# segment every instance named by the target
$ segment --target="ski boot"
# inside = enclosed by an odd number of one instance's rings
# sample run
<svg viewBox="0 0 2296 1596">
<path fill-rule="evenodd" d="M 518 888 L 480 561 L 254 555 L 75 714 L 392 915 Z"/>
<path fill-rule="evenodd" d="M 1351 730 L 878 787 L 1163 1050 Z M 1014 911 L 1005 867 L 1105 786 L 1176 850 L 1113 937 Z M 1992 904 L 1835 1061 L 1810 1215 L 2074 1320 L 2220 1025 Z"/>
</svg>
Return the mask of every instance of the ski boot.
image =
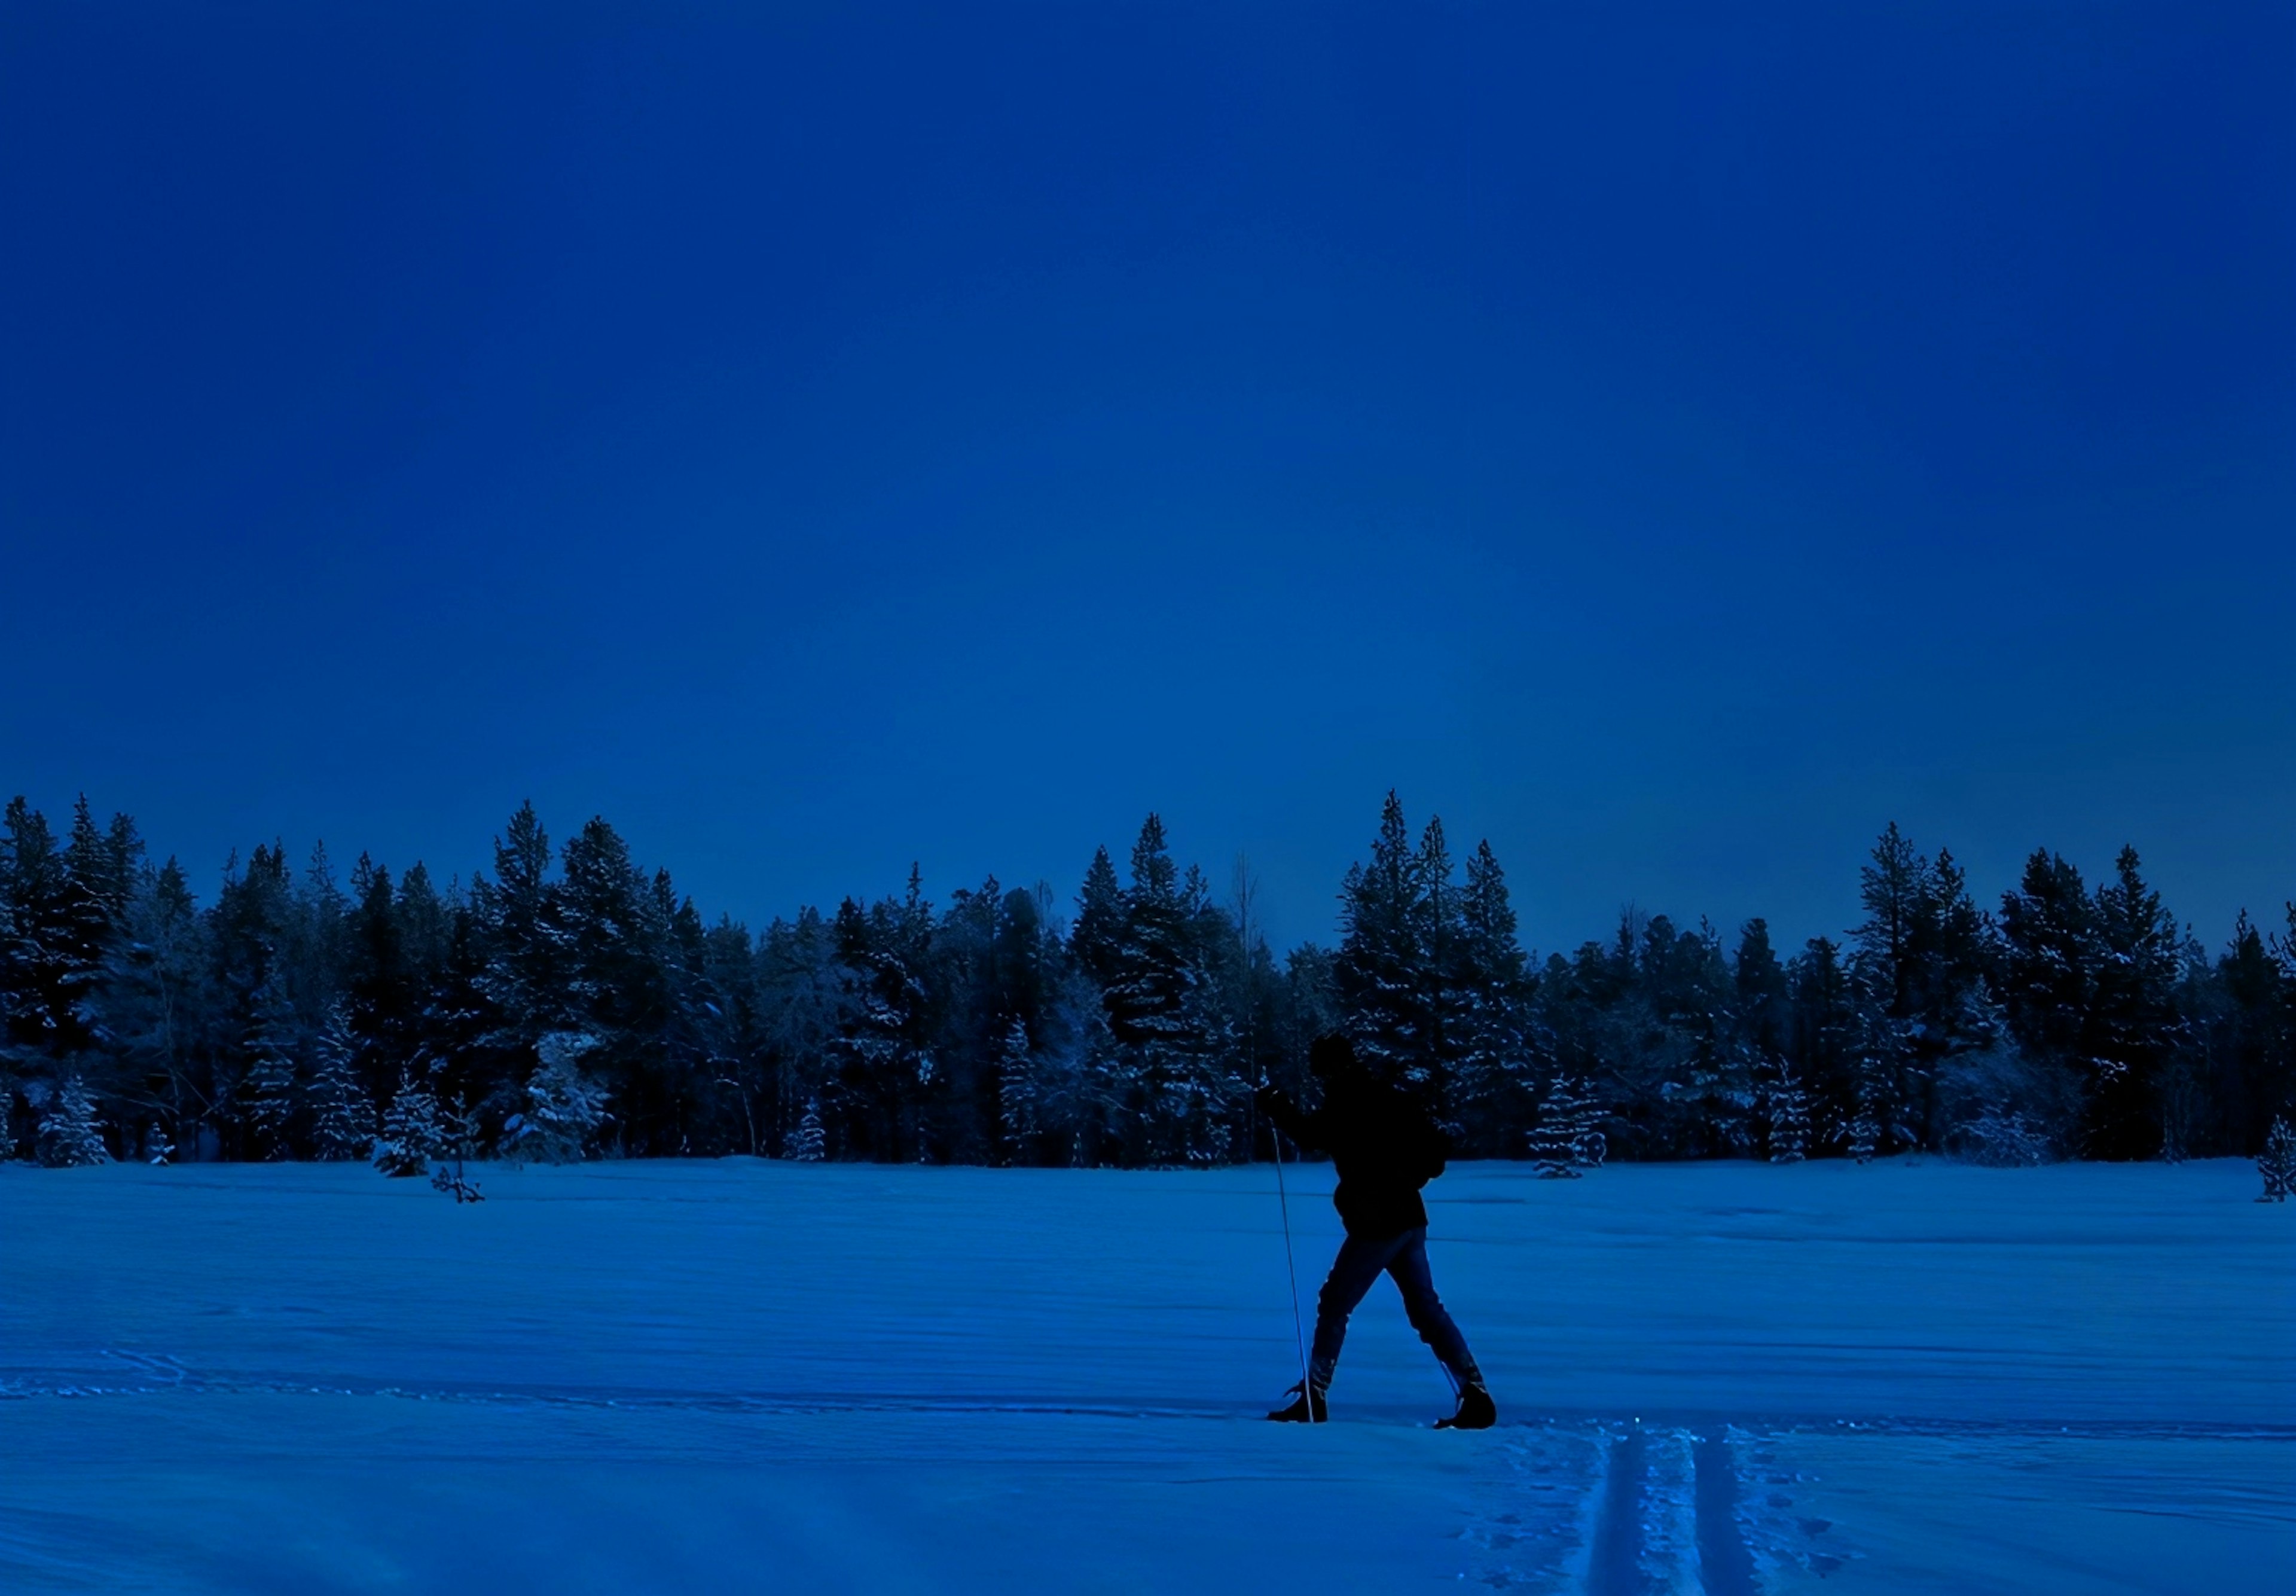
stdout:
<svg viewBox="0 0 2296 1596">
<path fill-rule="evenodd" d="M 1434 1427 L 1439 1429 L 1475 1430 L 1491 1427 L 1496 1422 L 1496 1405 L 1487 1389 L 1480 1386 L 1467 1386 L 1459 1390 L 1457 1409 L 1454 1414 L 1436 1421 Z"/>
<path fill-rule="evenodd" d="M 1321 1390 L 1307 1391 L 1301 1384 L 1296 1384 L 1290 1389 L 1295 1399 L 1286 1406 L 1268 1412 L 1266 1417 L 1271 1421 L 1322 1423 L 1328 1421 L 1326 1396 Z"/>
</svg>

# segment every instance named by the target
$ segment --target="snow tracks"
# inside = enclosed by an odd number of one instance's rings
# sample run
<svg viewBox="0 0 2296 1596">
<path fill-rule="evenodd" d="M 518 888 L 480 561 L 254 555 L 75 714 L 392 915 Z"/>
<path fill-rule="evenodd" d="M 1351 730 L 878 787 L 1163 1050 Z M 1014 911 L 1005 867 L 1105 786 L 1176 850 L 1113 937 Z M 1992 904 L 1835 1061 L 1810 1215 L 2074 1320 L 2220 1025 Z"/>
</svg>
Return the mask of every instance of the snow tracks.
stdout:
<svg viewBox="0 0 2296 1596">
<path fill-rule="evenodd" d="M 1487 1551 L 1487 1565 L 1470 1576 L 1490 1587 L 1603 1596 L 1751 1596 L 1770 1587 L 1757 1573 L 1761 1562 L 1749 1543 L 1770 1540 L 1764 1503 L 1741 1484 L 1741 1461 L 1759 1446 L 1754 1438 L 1728 1426 L 1687 1428 L 1629 1423 L 1585 1427 L 1531 1427 L 1506 1438 L 1520 1506 L 1469 1530 L 1466 1538 Z"/>
</svg>

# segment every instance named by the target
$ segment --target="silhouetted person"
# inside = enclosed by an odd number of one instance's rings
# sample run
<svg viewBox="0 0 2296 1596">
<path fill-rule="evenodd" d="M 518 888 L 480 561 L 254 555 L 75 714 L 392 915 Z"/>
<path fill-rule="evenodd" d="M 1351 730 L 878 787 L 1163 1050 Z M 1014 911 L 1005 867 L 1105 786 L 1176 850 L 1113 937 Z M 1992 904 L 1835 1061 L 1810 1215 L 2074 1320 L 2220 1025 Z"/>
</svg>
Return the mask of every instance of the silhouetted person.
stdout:
<svg viewBox="0 0 2296 1596">
<path fill-rule="evenodd" d="M 1419 1189 L 1444 1171 L 1447 1141 L 1415 1098 L 1372 1075 L 1359 1062 L 1347 1038 L 1327 1035 L 1310 1047 L 1310 1066 L 1324 1086 L 1321 1107 L 1303 1112 L 1279 1089 L 1263 1086 L 1253 1098 L 1260 1112 L 1300 1145 L 1330 1153 L 1339 1179 L 1332 1200 L 1348 1232 L 1318 1297 L 1316 1329 L 1306 1383 L 1294 1403 L 1268 1415 L 1272 1420 L 1320 1422 L 1326 1418 L 1326 1394 L 1341 1352 L 1349 1316 L 1383 1271 L 1394 1279 L 1411 1323 L 1450 1374 L 1458 1390 L 1458 1410 L 1437 1427 L 1482 1428 L 1495 1423 L 1496 1408 L 1463 1336 L 1436 1296 L 1424 1248 L 1428 1219 Z"/>
</svg>

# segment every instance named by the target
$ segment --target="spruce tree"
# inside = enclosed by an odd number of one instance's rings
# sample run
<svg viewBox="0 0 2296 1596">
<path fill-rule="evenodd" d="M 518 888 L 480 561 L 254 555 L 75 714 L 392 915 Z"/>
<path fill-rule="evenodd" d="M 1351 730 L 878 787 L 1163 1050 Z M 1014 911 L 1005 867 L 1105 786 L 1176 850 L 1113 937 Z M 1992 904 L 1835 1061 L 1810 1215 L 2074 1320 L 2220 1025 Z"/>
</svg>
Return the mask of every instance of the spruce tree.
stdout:
<svg viewBox="0 0 2296 1596">
<path fill-rule="evenodd" d="M 1744 923 L 1732 967 L 1737 1030 L 1758 1057 L 1775 1057 L 1784 1052 L 1787 1043 L 1790 1008 L 1788 976 L 1772 945 L 1766 920 L 1756 917 Z"/>
<path fill-rule="evenodd" d="M 552 1032 L 540 1039 L 540 1064 L 525 1086 L 523 1110 L 505 1123 L 515 1155 L 544 1163 L 577 1163 L 585 1157 L 609 1118 L 607 1091 L 584 1069 L 583 1057 L 594 1049 L 594 1040 L 586 1033 Z"/>
<path fill-rule="evenodd" d="M 1096 849 L 1078 900 L 1078 915 L 1071 930 L 1069 946 L 1072 957 L 1104 991 L 1117 980 L 1127 913 L 1125 895 L 1105 846 Z"/>
<path fill-rule="evenodd" d="M 790 1134 L 784 1152 L 784 1158 L 799 1162 L 819 1162 L 824 1160 L 825 1145 L 824 1127 L 817 1100 L 809 1099 L 800 1120 Z"/>
<path fill-rule="evenodd" d="M 1414 870 L 1420 890 L 1414 915 L 1421 969 L 1421 1002 L 1425 1028 L 1418 1057 L 1405 1066 L 1403 1078 L 1443 1123 L 1455 1125 L 1453 1099 L 1462 1052 L 1471 1024 L 1469 1014 L 1472 1002 L 1460 966 L 1464 929 L 1462 920 L 1461 890 L 1456 882 L 1440 817 L 1431 817 L 1423 831 Z"/>
<path fill-rule="evenodd" d="M 2002 1002 L 2019 1047 L 2037 1065 L 2057 1074 L 2071 1090 L 2085 1092 L 2092 1086 L 2096 991 L 2103 954 L 2095 921 L 2095 908 L 2076 868 L 2058 855 L 2039 849 L 2028 859 L 2018 888 L 2003 895 L 2000 926 L 2004 944 Z"/>
<path fill-rule="evenodd" d="M 2284 1117 L 2275 1118 L 2257 1163 L 2265 1188 L 2258 1201 L 2285 1202 L 2296 1184 L 2296 1136 Z"/>
<path fill-rule="evenodd" d="M 275 1161 L 291 1158 L 296 1151 L 304 1095 L 299 1077 L 299 1040 L 295 1015 L 277 978 L 266 978 L 252 994 L 240 1047 L 242 1072 L 238 1095 L 241 1118 L 251 1148 L 261 1158 Z"/>
<path fill-rule="evenodd" d="M 77 1073 L 67 1075 L 47 1092 L 41 1112 L 38 1140 L 40 1161 L 53 1168 L 102 1164 L 111 1160 L 92 1094 Z"/>
<path fill-rule="evenodd" d="M 1534 1049 L 1526 1007 L 1526 960 L 1516 938 L 1517 923 L 1499 864 L 1487 840 L 1480 843 L 1467 866 L 1465 884 L 1458 898 L 1457 930 L 1452 942 L 1450 991 L 1456 995 L 1457 1013 L 1447 1027 L 1456 1056 L 1451 1106 L 1476 1144 L 1496 1148 L 1507 1125 L 1521 1123 L 1533 1086 Z"/>
<path fill-rule="evenodd" d="M 1016 1016 L 1008 1023 L 996 1065 L 1000 1126 L 1008 1147 L 1020 1156 L 1015 1161 L 1027 1162 L 1026 1152 L 1039 1130 L 1036 1115 L 1037 1092 L 1031 1046 L 1026 1024 Z"/>
<path fill-rule="evenodd" d="M 1841 959 L 1839 947 L 1825 937 L 1812 938 L 1788 966 L 1789 1017 L 1787 1059 L 1810 1099 L 1815 1139 L 1827 1148 L 1845 1150 L 1860 1098 L 1858 1073 L 1852 1061 L 1852 1039 L 1857 1021 L 1854 986 Z"/>
<path fill-rule="evenodd" d="M 1809 1139 L 1809 1117 L 1806 1093 L 1792 1074 L 1791 1067 L 1780 1060 L 1775 1078 L 1765 1090 L 1765 1108 L 1767 1155 L 1768 1161 L 1776 1164 L 1800 1162 L 1806 1157 Z"/>
<path fill-rule="evenodd" d="M 1182 1164 L 1201 1162 L 1221 1139 L 1225 1087 L 1220 1065 L 1234 1046 L 1212 991 L 1203 949 L 1192 933 L 1209 896 L 1200 872 L 1191 871 L 1184 881 L 1170 856 L 1162 821 L 1152 812 L 1145 820 L 1133 851 L 1115 977 L 1105 990 L 1105 1002 L 1126 1102 L 1124 1120 L 1133 1131 L 1123 1156 L 1133 1163 Z"/>
<path fill-rule="evenodd" d="M 199 910 L 179 863 L 172 858 L 158 868 L 139 871 L 121 933 L 113 942 L 93 995 L 94 1023 L 122 1077 L 140 1083 L 142 1132 L 135 1139 L 156 1146 L 195 1137 L 203 1109 L 216 1099 L 212 1042 L 219 1022 L 209 927 Z"/>
<path fill-rule="evenodd" d="M 1578 1178 L 1577 1143 L 1584 1131 L 1581 1105 L 1571 1082 L 1560 1075 L 1554 1077 L 1528 1139 L 1528 1152 L 1539 1179 Z"/>
<path fill-rule="evenodd" d="M 309 1092 L 312 1148 L 316 1156 L 323 1161 L 363 1161 L 372 1155 L 378 1126 L 373 1101 L 361 1083 L 354 1064 L 354 1045 L 343 1004 L 339 1002 L 330 1007 L 326 1020 L 311 1039 L 312 1080 Z"/>
<path fill-rule="evenodd" d="M 1412 850 L 1399 799 L 1390 792 L 1368 862 L 1349 867 L 1341 887 L 1342 942 L 1333 965 L 1348 1031 L 1360 1058 L 1375 1073 L 1398 1082 L 1428 1073 L 1434 1026 L 1429 1009 L 1430 966 L 1429 917 L 1419 856 Z"/>
<path fill-rule="evenodd" d="M 1587 1080 L 1573 1078 L 1567 1082 L 1565 1100 L 1558 1110 L 1561 1132 L 1567 1142 L 1573 1167 L 1583 1169 L 1601 1167 L 1607 1155 L 1607 1139 L 1601 1127 L 1606 1116 L 1599 1098 Z"/>
<path fill-rule="evenodd" d="M 72 886 L 45 819 L 20 795 L 8 804 L 0 833 L 0 1016 L 5 1016 L 6 1032 L 0 1040 L 0 1061 L 35 1079 L 55 1079 L 63 1060 L 85 1048 L 86 1035 L 75 1003 L 78 971 Z"/>
<path fill-rule="evenodd" d="M 2162 1151 L 2160 1092 L 2162 1074 L 2179 1049 L 2184 1029 L 2176 1001 L 2184 966 L 2185 937 L 2156 893 L 2144 882 L 2136 849 L 2124 846 L 2116 860 L 2114 878 L 2096 889 L 2094 920 L 2099 951 L 2087 1049 L 2093 1074 L 2085 1148 L 2090 1156 L 2109 1159 L 2147 1158 Z"/>
<path fill-rule="evenodd" d="M 1920 978 L 1917 964 L 1932 898 L 1930 866 L 1893 821 L 1889 824 L 1860 874 L 1861 900 L 1870 917 L 1853 933 L 1858 967 L 1882 1011 L 1894 1018 L 1909 1018 L 1915 1012 Z"/>
<path fill-rule="evenodd" d="M 445 1139 L 439 1105 L 426 1079 L 403 1071 L 398 1088 L 385 1113 L 381 1135 L 375 1144 L 373 1164 L 384 1174 L 394 1177 L 420 1176 L 427 1172 L 430 1159 L 439 1155 Z"/>
</svg>

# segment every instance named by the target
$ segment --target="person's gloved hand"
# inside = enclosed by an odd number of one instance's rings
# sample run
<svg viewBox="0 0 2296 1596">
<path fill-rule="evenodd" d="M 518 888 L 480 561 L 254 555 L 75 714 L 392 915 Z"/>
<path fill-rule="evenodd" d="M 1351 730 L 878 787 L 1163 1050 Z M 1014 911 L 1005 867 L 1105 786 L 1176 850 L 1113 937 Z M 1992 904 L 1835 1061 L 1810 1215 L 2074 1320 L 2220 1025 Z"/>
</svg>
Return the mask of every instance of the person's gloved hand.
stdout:
<svg viewBox="0 0 2296 1596">
<path fill-rule="evenodd" d="M 1263 1084 L 1255 1090 L 1252 1098 L 1254 1108 L 1264 1116 L 1272 1116 L 1287 1105 L 1288 1100 L 1281 1090 L 1272 1084 Z"/>
</svg>

